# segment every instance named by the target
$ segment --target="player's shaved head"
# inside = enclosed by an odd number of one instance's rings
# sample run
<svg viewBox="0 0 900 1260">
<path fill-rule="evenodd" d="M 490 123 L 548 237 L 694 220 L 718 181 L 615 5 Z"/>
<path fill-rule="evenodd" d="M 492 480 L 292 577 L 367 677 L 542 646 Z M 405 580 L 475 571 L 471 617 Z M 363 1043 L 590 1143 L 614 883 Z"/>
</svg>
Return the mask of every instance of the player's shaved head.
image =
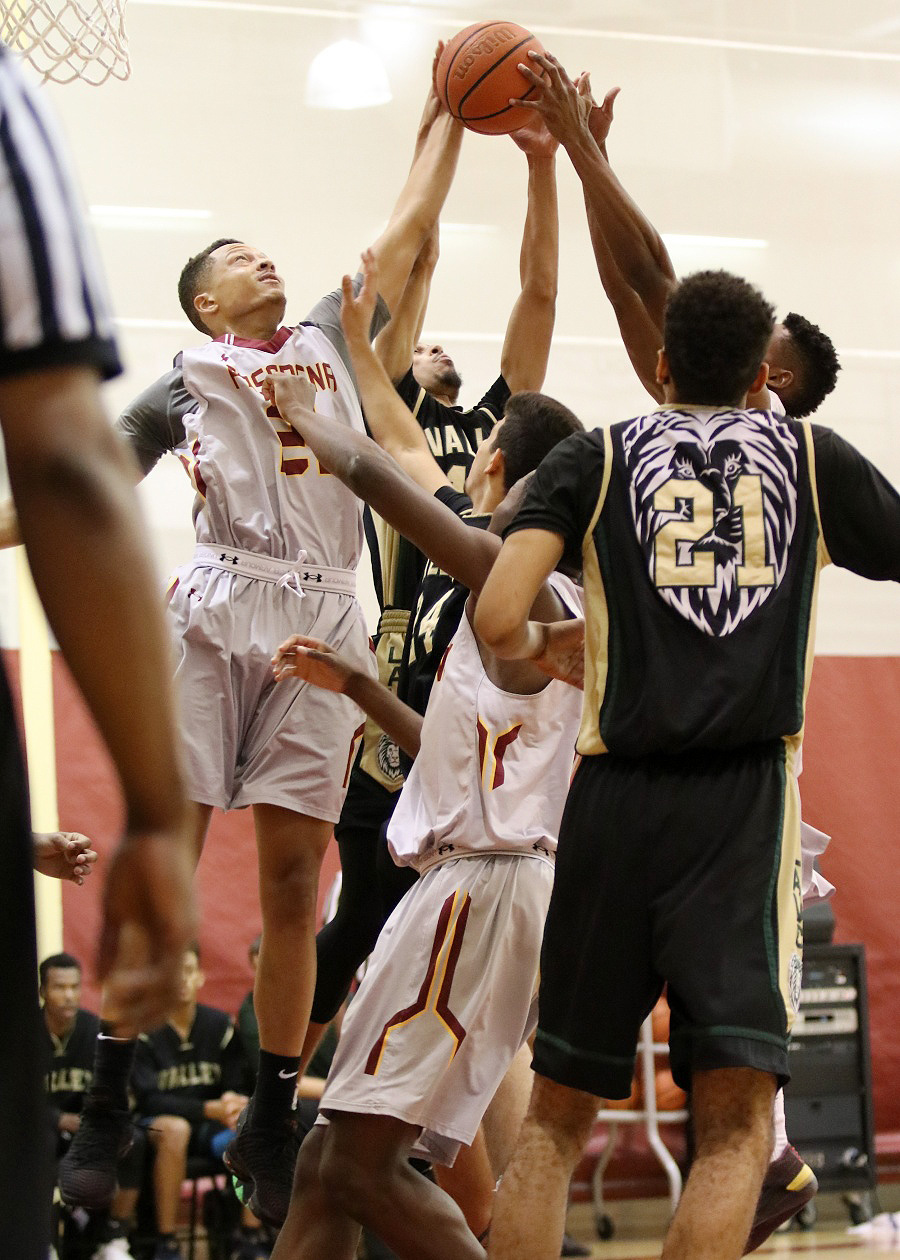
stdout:
<svg viewBox="0 0 900 1260">
<path fill-rule="evenodd" d="M 672 380 L 681 402 L 711 405 L 735 405 L 742 399 L 755 379 L 764 360 L 775 323 L 775 310 L 759 290 L 741 277 L 720 270 L 698 272 L 683 279 L 671 293 L 666 308 L 664 331 L 664 347 Z"/>
<path fill-rule="evenodd" d="M 211 330 L 203 323 L 194 305 L 195 299 L 203 289 L 208 278 L 211 264 L 211 255 L 222 246 L 241 243 L 235 238 L 220 238 L 213 242 L 203 250 L 190 258 L 183 268 L 178 281 L 178 294 L 181 307 L 194 327 L 208 336 Z"/>
</svg>

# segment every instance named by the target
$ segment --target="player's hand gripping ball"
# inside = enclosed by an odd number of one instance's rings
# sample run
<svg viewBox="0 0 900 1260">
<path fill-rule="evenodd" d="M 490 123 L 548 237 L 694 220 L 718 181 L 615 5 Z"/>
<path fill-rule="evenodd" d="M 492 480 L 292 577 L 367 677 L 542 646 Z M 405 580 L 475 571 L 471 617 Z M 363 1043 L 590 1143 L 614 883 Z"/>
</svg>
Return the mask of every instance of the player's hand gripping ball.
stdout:
<svg viewBox="0 0 900 1260">
<path fill-rule="evenodd" d="M 446 45 L 436 67 L 435 84 L 439 98 L 451 114 L 471 130 L 485 134 L 506 134 L 525 126 L 531 119 L 531 110 L 510 104 L 510 99 L 521 100 L 531 98 L 535 90 L 518 69 L 519 62 L 528 65 L 528 51 L 546 52 L 539 40 L 523 27 L 509 21 L 490 21 L 475 24 L 462 30 Z"/>
</svg>

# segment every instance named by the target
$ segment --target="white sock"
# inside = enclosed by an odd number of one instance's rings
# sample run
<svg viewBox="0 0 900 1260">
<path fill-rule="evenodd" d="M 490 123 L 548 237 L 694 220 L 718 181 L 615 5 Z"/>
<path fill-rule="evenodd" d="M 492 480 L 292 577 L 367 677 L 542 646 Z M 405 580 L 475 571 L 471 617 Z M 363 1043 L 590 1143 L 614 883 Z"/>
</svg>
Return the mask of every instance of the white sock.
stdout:
<svg viewBox="0 0 900 1260">
<path fill-rule="evenodd" d="M 771 1159 L 776 1160 L 785 1151 L 789 1144 L 786 1130 L 784 1100 L 783 1090 L 779 1089 L 776 1093 L 773 1106 L 773 1126 L 774 1134 L 773 1147 Z"/>
</svg>

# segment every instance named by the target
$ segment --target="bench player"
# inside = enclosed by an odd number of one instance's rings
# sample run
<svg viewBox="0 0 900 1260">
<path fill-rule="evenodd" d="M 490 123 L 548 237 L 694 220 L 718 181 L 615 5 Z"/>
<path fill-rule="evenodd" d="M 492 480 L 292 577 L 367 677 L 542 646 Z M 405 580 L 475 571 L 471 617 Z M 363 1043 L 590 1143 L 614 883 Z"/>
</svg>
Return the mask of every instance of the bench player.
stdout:
<svg viewBox="0 0 900 1260">
<path fill-rule="evenodd" d="M 489 1249 L 492 1260 L 555 1257 L 569 1177 L 594 1118 L 597 1098 L 628 1095 L 638 1030 L 665 981 L 673 1014 L 670 1048 L 675 1082 L 692 1092 L 696 1156 L 662 1254 L 733 1260 L 744 1252 L 772 1144 L 772 1108 L 776 1085 L 789 1077 L 788 1040 L 799 997 L 801 966 L 799 803 L 794 772 L 812 656 L 818 571 L 830 560 L 876 580 L 900 580 L 900 497 L 870 463 L 830 430 L 745 406 L 763 385 L 775 314 L 762 295 L 738 278 L 716 271 L 682 280 L 669 299 L 658 375 L 666 405 L 650 414 L 560 444 L 539 469 L 478 602 L 475 629 L 505 659 L 540 657 L 560 674 L 578 651 L 568 624 L 547 628 L 529 620 L 530 599 L 563 553 L 583 556 L 585 576 L 585 706 L 578 746 L 582 755 L 561 825 L 559 861 L 544 942 L 534 1092 L 515 1156 L 500 1188 Z"/>
<path fill-rule="evenodd" d="M 212 809 L 252 806 L 258 847 L 263 937 L 255 989 L 261 1048 L 258 1078 L 247 1118 L 226 1156 L 235 1171 L 254 1187 L 253 1210 L 277 1224 L 286 1212 L 295 1148 L 290 1114 L 315 977 L 315 908 L 320 863 L 340 809 L 360 714 L 352 703 L 296 684 L 275 689 L 269 663 L 271 651 L 298 623 L 349 653 L 366 668 L 371 657 L 361 611 L 355 596 L 355 571 L 362 543 L 361 505 L 303 446 L 295 432 L 268 411 L 260 387 L 273 374 L 303 375 L 317 388 L 320 409 L 336 423 L 363 431 L 363 420 L 338 318 L 340 294 L 323 298 L 303 323 L 284 327 L 285 284 L 265 252 L 240 240 L 218 240 L 188 261 L 178 283 L 184 313 L 210 340 L 183 353 L 180 364 L 126 408 L 118 423 L 146 473 L 166 450 L 179 456 L 196 487 L 194 559 L 179 573 L 169 610 L 177 644 L 182 736 L 187 750 L 190 795 L 196 806 L 196 847 L 199 854 Z M 372 331 L 384 325 L 424 241 L 432 229 L 454 172 L 461 129 L 438 105 L 432 88 L 426 108 L 430 128 L 388 227 L 374 248 L 383 262 L 381 299 Z M 106 1136 L 103 1166 L 98 1165 L 100 1149 L 86 1122 L 61 1167 L 60 1186 L 68 1201 L 96 1203 L 112 1190 L 114 1143 Z M 120 1106 L 133 1049 L 118 1045 L 117 1111 L 123 1141 L 129 1124 Z"/>
</svg>

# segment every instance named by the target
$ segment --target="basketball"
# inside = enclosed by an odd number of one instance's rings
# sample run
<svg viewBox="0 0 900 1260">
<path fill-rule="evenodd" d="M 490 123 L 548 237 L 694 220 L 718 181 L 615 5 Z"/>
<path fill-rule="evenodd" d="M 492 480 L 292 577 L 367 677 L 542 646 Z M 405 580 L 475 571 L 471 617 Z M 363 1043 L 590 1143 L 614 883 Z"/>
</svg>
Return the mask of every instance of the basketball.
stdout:
<svg viewBox="0 0 900 1260">
<path fill-rule="evenodd" d="M 508 104 L 511 99 L 528 99 L 535 89 L 518 70 L 519 63 L 528 64 L 528 51 L 533 50 L 544 53 L 541 42 L 527 30 L 513 22 L 489 21 L 474 24 L 459 32 L 445 47 L 436 69 L 436 88 L 440 99 L 447 109 L 469 129 L 484 134 L 505 134 L 527 125 L 531 111 Z"/>
</svg>

